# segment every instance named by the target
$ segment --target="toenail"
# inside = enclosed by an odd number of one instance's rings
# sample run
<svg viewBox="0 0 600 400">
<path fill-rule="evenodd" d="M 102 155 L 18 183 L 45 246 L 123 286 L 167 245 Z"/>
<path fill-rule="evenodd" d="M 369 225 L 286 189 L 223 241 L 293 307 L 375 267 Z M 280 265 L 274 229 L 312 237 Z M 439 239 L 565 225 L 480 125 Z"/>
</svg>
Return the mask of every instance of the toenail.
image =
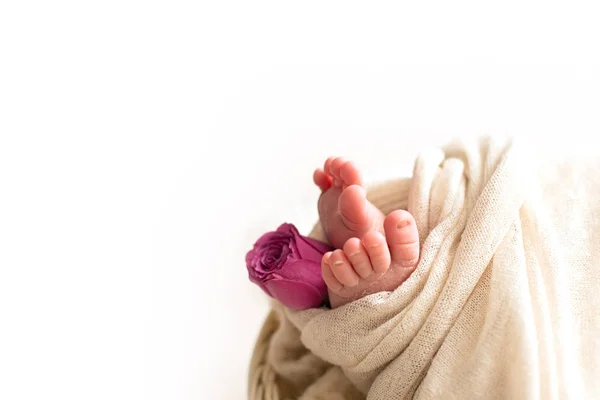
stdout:
<svg viewBox="0 0 600 400">
<path fill-rule="evenodd" d="M 336 261 L 332 264 L 335 265 L 341 265 L 345 264 L 345 262 L 340 260 Z"/>
<path fill-rule="evenodd" d="M 348 255 L 348 257 L 353 257 L 357 256 L 361 254 L 360 252 L 358 252 Z"/>
<path fill-rule="evenodd" d="M 396 230 L 397 229 L 399 230 L 404 228 L 409 225 L 410 225 L 410 221 L 407 220 L 399 222 L 396 226 Z"/>
</svg>

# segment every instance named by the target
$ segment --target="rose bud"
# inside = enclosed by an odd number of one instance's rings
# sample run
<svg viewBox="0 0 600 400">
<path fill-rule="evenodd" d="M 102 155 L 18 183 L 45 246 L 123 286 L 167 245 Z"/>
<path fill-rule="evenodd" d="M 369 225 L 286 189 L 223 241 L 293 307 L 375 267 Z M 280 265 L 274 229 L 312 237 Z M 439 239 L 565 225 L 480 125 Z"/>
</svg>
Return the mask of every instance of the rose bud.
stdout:
<svg viewBox="0 0 600 400">
<path fill-rule="evenodd" d="M 327 297 L 327 288 L 322 278 L 321 271 L 321 261 L 323 254 L 333 249 L 325 243 L 300 235 L 295 226 L 285 222 L 275 231 L 267 233 L 260 237 L 246 256 L 246 263 L 250 280 L 259 286 L 270 296 L 278 300 L 287 307 L 294 309 L 305 309 L 320 306 Z"/>
</svg>

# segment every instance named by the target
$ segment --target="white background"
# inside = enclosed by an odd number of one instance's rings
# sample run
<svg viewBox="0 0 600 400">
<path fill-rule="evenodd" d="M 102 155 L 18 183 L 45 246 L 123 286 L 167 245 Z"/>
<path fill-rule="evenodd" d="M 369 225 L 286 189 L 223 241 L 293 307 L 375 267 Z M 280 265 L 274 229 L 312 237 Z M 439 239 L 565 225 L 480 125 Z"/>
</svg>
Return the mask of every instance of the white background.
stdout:
<svg viewBox="0 0 600 400">
<path fill-rule="evenodd" d="M 295 223 L 306 234 L 315 220 L 318 191 L 311 185 L 312 170 L 331 154 L 354 158 L 371 181 L 410 171 L 412 159 L 423 146 L 443 143 L 455 135 L 499 134 L 528 135 L 541 141 L 552 135 L 589 141 L 600 131 L 600 13 L 591 3 L 567 2 L 396 2 L 392 5 L 373 2 L 285 1 L 4 1 L 0 2 L 0 399 L 240 399 L 245 398 L 247 366 L 253 343 L 268 308 L 262 293 L 247 281 L 243 256 L 258 236 L 286 221 Z"/>
</svg>

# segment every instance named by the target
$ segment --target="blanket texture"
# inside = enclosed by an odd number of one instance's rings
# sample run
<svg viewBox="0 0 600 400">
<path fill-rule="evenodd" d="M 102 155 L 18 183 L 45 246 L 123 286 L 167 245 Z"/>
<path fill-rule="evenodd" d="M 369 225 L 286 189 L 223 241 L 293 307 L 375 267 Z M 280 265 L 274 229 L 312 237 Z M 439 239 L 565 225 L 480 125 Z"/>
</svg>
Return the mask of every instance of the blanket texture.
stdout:
<svg viewBox="0 0 600 400">
<path fill-rule="evenodd" d="M 455 142 L 443 148 L 424 152 L 415 163 L 413 178 L 389 182 L 369 192 L 372 202 L 386 213 L 401 207 L 414 214 L 421 239 L 421 258 L 414 274 L 395 291 L 374 294 L 334 310 L 322 308 L 295 312 L 274 304 L 278 325 L 269 343 L 268 362 L 277 377 L 281 398 L 322 399 L 399 399 L 414 398 L 475 399 L 567 399 L 600 398 L 600 159 L 529 147 L 513 140 L 485 139 Z M 318 224 L 310 236 L 326 240 Z"/>
</svg>

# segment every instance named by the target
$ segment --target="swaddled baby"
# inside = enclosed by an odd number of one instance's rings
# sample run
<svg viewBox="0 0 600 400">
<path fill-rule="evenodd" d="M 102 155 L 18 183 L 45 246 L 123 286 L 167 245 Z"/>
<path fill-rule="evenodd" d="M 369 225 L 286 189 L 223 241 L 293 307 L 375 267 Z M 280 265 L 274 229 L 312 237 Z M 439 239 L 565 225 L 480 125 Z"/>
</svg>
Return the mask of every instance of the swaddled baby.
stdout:
<svg viewBox="0 0 600 400">
<path fill-rule="evenodd" d="M 322 274 L 328 290 L 331 307 L 335 308 L 373 293 L 384 291 L 392 291 L 404 282 L 416 268 L 419 258 L 419 238 L 415 221 L 411 214 L 404 210 L 395 210 L 386 216 L 367 199 L 359 171 L 353 163 L 340 157 L 331 157 L 326 160 L 323 169 L 317 169 L 314 173 L 313 180 L 322 191 L 318 203 L 320 221 L 330 243 L 336 250 L 324 254 L 322 260 Z"/>
</svg>

